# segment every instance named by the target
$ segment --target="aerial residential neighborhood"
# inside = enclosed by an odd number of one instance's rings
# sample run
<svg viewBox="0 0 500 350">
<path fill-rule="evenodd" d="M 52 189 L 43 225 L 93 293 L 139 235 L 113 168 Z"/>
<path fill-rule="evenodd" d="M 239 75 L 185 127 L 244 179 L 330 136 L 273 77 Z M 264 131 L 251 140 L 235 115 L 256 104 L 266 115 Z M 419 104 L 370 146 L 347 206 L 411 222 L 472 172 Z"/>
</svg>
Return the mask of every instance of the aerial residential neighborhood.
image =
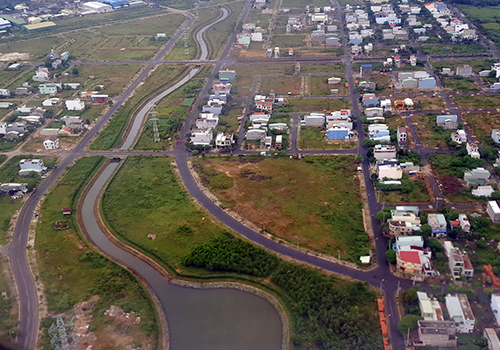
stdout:
<svg viewBox="0 0 500 350">
<path fill-rule="evenodd" d="M 426 3 L 418 0 L 259 0 L 237 1 L 166 0 L 39 1 L 5 0 L 0 5 L 0 348 L 15 349 L 318 349 L 500 349 L 500 84 L 500 0 L 451 0 Z"/>
</svg>

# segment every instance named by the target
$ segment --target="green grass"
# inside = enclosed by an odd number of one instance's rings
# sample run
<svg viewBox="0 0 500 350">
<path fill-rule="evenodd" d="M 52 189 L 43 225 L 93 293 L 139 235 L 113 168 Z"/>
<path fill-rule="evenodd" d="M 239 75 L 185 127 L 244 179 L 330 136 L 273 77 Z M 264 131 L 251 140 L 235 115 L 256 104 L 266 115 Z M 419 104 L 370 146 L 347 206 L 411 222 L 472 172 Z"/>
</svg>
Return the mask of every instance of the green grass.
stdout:
<svg viewBox="0 0 500 350">
<path fill-rule="evenodd" d="M 272 88 L 278 96 L 286 96 L 290 92 L 294 95 L 300 94 L 301 88 L 301 80 L 302 80 L 300 76 L 285 76 L 273 77 L 267 76 L 269 77 L 261 77 L 260 86 L 257 93 L 267 95 Z"/>
<path fill-rule="evenodd" d="M 134 92 L 133 96 L 129 98 L 125 104 L 120 107 L 107 125 L 105 129 L 101 131 L 97 139 L 89 146 L 93 150 L 104 150 L 115 147 L 118 145 L 132 113 L 144 102 L 147 96 L 171 83 L 178 76 L 185 71 L 186 67 L 179 65 L 160 65 L 145 79 L 143 84 Z"/>
<path fill-rule="evenodd" d="M 335 157 L 309 157 L 302 161 L 285 158 L 212 158 L 192 160 L 196 169 L 200 174 L 204 183 L 219 199 L 224 207 L 228 207 L 246 219 L 280 239 L 327 254 L 336 256 L 340 253 L 342 259 L 357 262 L 360 255 L 368 254 L 369 240 L 364 231 L 358 181 L 356 175 L 355 156 L 337 156 Z"/>
<path fill-rule="evenodd" d="M 114 25 L 99 28 L 100 32 L 106 35 L 119 36 L 142 36 L 153 37 L 158 33 L 164 33 L 168 36 L 174 34 L 184 21 L 186 17 L 178 14 L 167 14 L 160 16 L 142 19 L 138 19 L 130 22 L 113 24 Z"/>
<path fill-rule="evenodd" d="M 97 252 L 87 246 L 86 242 L 82 239 L 78 230 L 75 216 L 64 218 L 60 208 L 69 207 L 75 212 L 78 200 L 86 184 L 104 161 L 103 157 L 86 157 L 77 161 L 43 202 L 40 210 L 43 214 L 43 218 L 38 222 L 35 245 L 40 271 L 40 277 L 44 283 L 49 311 L 60 313 L 69 310 L 75 303 L 87 300 L 94 295 L 100 295 L 100 300 L 94 305 L 92 324 L 96 325 L 97 339 L 106 337 L 107 330 L 101 325 L 105 318 L 102 313 L 113 304 L 120 306 L 127 304 L 132 305 L 134 309 L 140 313 L 142 323 L 129 329 L 138 343 L 144 342 L 151 344 L 155 349 L 158 335 L 158 324 L 153 304 L 141 283 L 128 271 L 106 259 Z M 53 223 L 59 220 L 68 220 L 71 226 L 68 230 L 56 231 L 52 228 Z M 49 326 L 54 321 L 50 318 L 41 325 Z M 45 345 L 49 340 L 44 330 Z"/>
<path fill-rule="evenodd" d="M 483 109 L 490 110 L 497 109 L 500 104 L 500 96 L 457 96 L 452 98 L 456 104 L 458 108 L 468 110 L 474 110 Z"/>
<path fill-rule="evenodd" d="M 243 2 L 235 2 L 222 5 L 230 10 L 230 15 L 224 20 L 209 28 L 205 34 L 210 50 L 209 58 L 214 59 L 219 56 L 220 52 L 223 48 L 227 41 L 230 35 L 233 31 L 236 25 L 236 22 L 243 8 L 244 4 Z"/>
<path fill-rule="evenodd" d="M 19 331 L 18 326 L 18 312 L 13 306 L 15 302 L 15 295 L 11 291 L 10 287 L 13 282 L 11 279 L 12 278 L 10 273 L 4 273 L 4 269 L 10 269 L 8 259 L 4 256 L 0 254 L 0 294 L 5 293 L 5 297 L 0 298 L 0 342 L 5 346 L 9 345 L 10 348 L 14 348 L 12 343 L 16 340 L 16 335 Z"/>
<path fill-rule="evenodd" d="M 461 53 L 479 53 L 487 51 L 485 47 L 475 44 L 457 44 L 453 45 L 437 45 L 421 46 L 420 48 L 424 53 L 431 54 L 440 54 L 444 53 L 448 54 Z"/>
<path fill-rule="evenodd" d="M 453 130 L 442 130 L 436 126 L 436 115 L 424 115 L 426 116 L 415 117 L 414 115 L 413 119 L 417 121 L 416 127 L 420 140 L 425 147 L 433 148 L 435 147 L 445 149 L 449 148 L 446 143 L 450 138 Z"/>
<path fill-rule="evenodd" d="M 350 108 L 351 106 L 351 101 L 346 98 L 313 99 L 301 98 L 299 99 L 288 99 L 286 104 L 293 107 L 293 112 L 302 112 L 306 113 L 311 112 L 321 112 L 325 110 L 336 110 Z"/>
<path fill-rule="evenodd" d="M 273 35 L 272 40 L 272 46 L 285 47 L 296 47 L 303 46 L 305 43 L 305 35 L 301 34 L 290 34 L 286 35 Z"/>
<path fill-rule="evenodd" d="M 421 179 L 417 179 L 413 181 L 414 185 L 413 190 L 409 193 L 404 193 L 400 190 L 388 191 L 381 191 L 381 198 L 383 198 L 383 202 L 386 204 L 417 203 L 427 203 L 430 199 L 430 197 L 426 187 L 425 181 Z"/>
<path fill-rule="evenodd" d="M 139 156 L 128 158 L 122 166 L 105 191 L 102 200 L 102 211 L 108 225 L 116 234 L 118 238 L 156 258 L 162 265 L 172 270 L 183 269 L 181 261 L 190 251 L 199 245 L 207 242 L 212 238 L 221 233 L 223 229 L 211 221 L 209 216 L 197 208 L 189 199 L 187 192 L 179 185 L 171 164 L 173 159 L 169 157 L 147 157 Z M 155 241 L 146 238 L 149 233 L 157 236 Z M 132 202 L 130 198 L 137 198 Z"/>
<path fill-rule="evenodd" d="M 326 6 L 330 6 L 331 4 L 332 3 L 327 0 L 283 0 L 281 6 L 283 8 L 298 8 L 305 9 L 306 5 L 320 7 Z"/>
<path fill-rule="evenodd" d="M 7 196 L 2 196 L 0 199 L 0 246 L 7 243 L 7 232 L 10 225 L 11 217 L 16 211 L 20 209 L 22 205 L 22 201 L 20 199 L 14 200 Z"/>
<path fill-rule="evenodd" d="M 324 74 L 331 73 L 340 73 L 345 72 L 345 66 L 341 64 L 327 64 L 329 65 L 323 64 L 302 64 L 301 67 L 301 73 L 320 73 Z"/>
<path fill-rule="evenodd" d="M 7 156 L 5 155 L 0 154 L 0 165 L 4 164 L 3 163 L 7 158 Z"/>
<path fill-rule="evenodd" d="M 297 147 L 304 150 L 328 150 L 353 149 L 357 147 L 357 143 L 353 141 L 347 142 L 343 141 L 329 142 L 328 143 L 325 137 L 325 133 L 320 128 L 314 127 L 306 127 L 302 126 L 300 130 L 300 134 L 297 143 Z"/>
<path fill-rule="evenodd" d="M 340 84 L 330 85 L 328 83 L 328 78 L 332 76 L 311 76 L 307 77 L 309 84 L 309 92 L 311 96 L 332 96 L 331 89 L 338 89 L 339 91 L 338 95 L 344 95 L 348 94 L 348 90 L 345 86 L 343 80 Z M 337 76 L 343 79 L 343 76 Z"/>
<path fill-rule="evenodd" d="M 451 89 L 456 92 L 476 92 L 480 90 L 480 89 L 476 84 L 472 78 L 465 78 L 457 76 L 451 77 L 442 77 L 441 80 L 445 87 Z"/>
</svg>

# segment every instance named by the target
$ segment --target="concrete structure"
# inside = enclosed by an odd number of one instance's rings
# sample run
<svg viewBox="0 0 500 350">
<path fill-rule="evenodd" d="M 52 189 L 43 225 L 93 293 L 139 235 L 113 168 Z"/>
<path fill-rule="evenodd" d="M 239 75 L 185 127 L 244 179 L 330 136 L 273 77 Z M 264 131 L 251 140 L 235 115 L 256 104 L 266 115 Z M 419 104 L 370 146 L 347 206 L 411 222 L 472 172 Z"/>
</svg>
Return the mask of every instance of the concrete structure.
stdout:
<svg viewBox="0 0 500 350">
<path fill-rule="evenodd" d="M 453 130 L 457 129 L 458 125 L 458 116 L 456 115 L 438 115 L 436 118 L 436 122 L 437 126 L 440 126 L 444 128 L 444 130 Z"/>
<path fill-rule="evenodd" d="M 430 299 L 426 293 L 422 292 L 416 292 L 419 300 L 419 307 L 421 311 L 421 316 L 427 321 L 444 321 L 443 313 L 438 300 L 434 298 Z"/>
<path fill-rule="evenodd" d="M 488 343 L 488 349 L 491 350 L 500 350 L 500 341 L 495 330 L 491 328 L 485 328 L 483 332 L 483 337 L 487 339 Z"/>
<path fill-rule="evenodd" d="M 213 137 L 212 130 L 208 129 L 206 130 L 194 130 L 191 134 L 191 143 L 194 145 L 200 145 L 207 146 L 211 144 Z"/>
<path fill-rule="evenodd" d="M 4 183 L 0 184 L 0 196 L 7 196 L 20 195 L 24 194 L 28 192 L 27 183 Z"/>
<path fill-rule="evenodd" d="M 235 143 L 234 136 L 231 132 L 230 134 L 225 134 L 221 132 L 217 134 L 215 144 L 217 148 L 224 149 L 232 149 Z"/>
<path fill-rule="evenodd" d="M 349 139 L 350 129 L 345 127 L 332 127 L 327 130 L 326 134 L 326 138 L 329 140 L 347 140 Z"/>
<path fill-rule="evenodd" d="M 316 113 L 312 113 L 309 115 L 304 117 L 305 125 L 306 126 L 323 126 L 325 122 L 325 116 L 324 114 Z"/>
<path fill-rule="evenodd" d="M 249 129 L 246 134 L 246 140 L 252 141 L 253 140 L 259 140 L 266 136 L 266 130 L 262 129 Z"/>
<path fill-rule="evenodd" d="M 201 113 L 197 118 L 195 124 L 197 129 L 209 129 L 216 128 L 218 124 L 219 120 L 219 119 L 218 115 L 214 115 L 213 113 Z"/>
<path fill-rule="evenodd" d="M 109 12 L 113 11 L 113 7 L 109 5 L 97 2 L 87 2 L 82 4 L 82 9 L 86 11 L 92 11 L 98 13 L 102 13 Z"/>
<path fill-rule="evenodd" d="M 500 325 L 500 294 L 496 293 L 493 293 L 491 296 L 491 301 L 490 306 L 495 317 L 497 325 Z"/>
<path fill-rule="evenodd" d="M 489 201 L 487 205 L 487 212 L 489 216 L 493 223 L 498 224 L 500 223 L 500 209 L 496 201 Z"/>
<path fill-rule="evenodd" d="M 384 109 L 381 107 L 370 107 L 365 109 L 365 113 L 367 117 L 373 117 L 377 116 L 378 117 L 382 117 L 384 112 Z"/>
<path fill-rule="evenodd" d="M 80 101 L 80 99 L 76 98 L 78 99 L 67 99 L 65 102 L 65 103 L 67 110 L 76 111 L 80 111 L 85 109 L 85 105 L 84 101 Z"/>
<path fill-rule="evenodd" d="M 7 89 L 0 89 L 0 97 L 9 97 L 10 95 L 10 91 Z"/>
<path fill-rule="evenodd" d="M 205 113 L 212 113 L 216 115 L 220 115 L 222 112 L 222 105 L 211 105 L 213 106 L 208 105 L 204 105 L 202 108 L 202 112 Z"/>
<path fill-rule="evenodd" d="M 228 69 L 220 71 L 219 72 L 219 79 L 222 81 L 234 81 L 236 78 L 236 72 L 232 70 L 226 70 Z"/>
<path fill-rule="evenodd" d="M 376 97 L 376 95 L 372 93 L 365 93 L 364 95 L 363 93 L 362 101 L 363 107 L 375 107 L 380 106 L 380 101 L 378 97 Z"/>
<path fill-rule="evenodd" d="M 466 233 L 470 233 L 471 229 L 471 225 L 469 220 L 466 214 L 462 213 L 460 213 L 459 216 L 459 221 L 461 229 Z"/>
<path fill-rule="evenodd" d="M 333 78 L 328 78 L 328 84 L 331 85 L 340 84 L 342 80 L 341 78 L 335 77 L 331 77 Z"/>
<path fill-rule="evenodd" d="M 64 123 L 66 128 L 69 128 L 76 131 L 79 131 L 83 129 L 83 120 L 81 117 L 77 116 L 65 116 L 60 119 Z"/>
<path fill-rule="evenodd" d="M 42 95 L 53 95 L 57 94 L 58 90 L 56 86 L 49 86 L 45 84 L 40 84 L 38 88 L 39 88 L 39 93 Z"/>
<path fill-rule="evenodd" d="M 370 64 L 362 64 L 360 68 L 360 73 L 361 77 L 369 77 L 371 76 L 373 72 L 372 69 L 372 65 Z M 360 44 L 359 42 L 358 44 Z"/>
<path fill-rule="evenodd" d="M 52 150 L 59 149 L 60 147 L 59 139 L 57 137 L 53 136 L 50 137 L 43 141 L 43 144 L 46 150 Z"/>
<path fill-rule="evenodd" d="M 373 150 L 374 156 L 376 160 L 393 159 L 397 158 L 396 157 L 396 149 L 394 146 L 384 145 L 376 145 Z"/>
<path fill-rule="evenodd" d="M 478 148 L 477 144 L 470 142 L 469 141 L 466 145 L 466 148 L 469 156 L 473 157 L 471 158 L 479 159 L 480 157 L 479 149 Z"/>
<path fill-rule="evenodd" d="M 424 246 L 424 240 L 422 236 L 399 236 L 395 237 L 395 242 L 394 244 L 395 250 L 407 250 L 412 247 L 418 247 L 423 248 Z"/>
<path fill-rule="evenodd" d="M 399 144 L 402 145 L 406 145 L 407 141 L 407 132 L 405 127 L 399 127 L 397 131 L 397 139 Z"/>
<path fill-rule="evenodd" d="M 429 257 L 425 255 L 421 249 L 411 249 L 407 250 L 401 250 L 396 252 L 397 262 L 397 266 L 398 270 L 404 273 L 419 277 L 429 277 L 435 275 L 435 272 L 433 268 L 432 263 Z"/>
<path fill-rule="evenodd" d="M 456 74 L 457 76 L 461 76 L 466 78 L 470 78 L 472 76 L 473 72 L 473 71 L 472 67 L 468 65 L 463 65 L 465 66 L 458 66 L 456 69 Z"/>
<path fill-rule="evenodd" d="M 50 77 L 50 73 L 48 69 L 46 68 L 39 68 L 34 76 L 32 76 L 32 80 L 35 81 L 40 82 L 44 82 L 48 81 Z"/>
<path fill-rule="evenodd" d="M 460 144 L 467 142 L 467 136 L 465 132 L 465 131 L 460 129 L 455 132 L 451 134 L 451 140 Z"/>
<path fill-rule="evenodd" d="M 442 237 L 446 235 L 447 231 L 447 222 L 443 214 L 438 214 L 432 213 L 434 214 L 428 214 L 428 223 L 431 227 L 433 236 L 438 237 Z"/>
<path fill-rule="evenodd" d="M 468 300 L 465 294 L 452 295 L 448 294 L 445 298 L 446 302 L 446 306 L 451 320 L 453 320 L 457 325 L 457 332 L 462 333 L 471 333 L 474 331 L 475 319 L 473 314 Z"/>
<path fill-rule="evenodd" d="M 43 164 L 43 160 L 39 159 L 22 159 L 19 163 L 20 167 L 19 174 L 19 176 L 26 176 L 33 172 L 37 174 L 39 174 L 47 169 Z"/>
<path fill-rule="evenodd" d="M 478 186 L 477 188 L 472 190 L 472 195 L 476 196 L 477 197 L 490 197 L 494 191 L 494 189 L 490 186 Z"/>
<path fill-rule="evenodd" d="M 456 329 L 455 323 L 452 321 L 434 321 L 418 320 L 418 332 L 419 340 L 420 344 L 416 344 L 414 345 L 431 346 L 435 346 L 445 348 L 453 348 L 453 349 L 457 347 Z"/>
<path fill-rule="evenodd" d="M 447 246 L 445 251 L 448 257 L 448 261 L 450 270 L 454 279 L 459 279 L 463 275 L 467 277 L 473 277 L 474 272 L 472 264 L 466 252 L 461 251 L 458 247 L 451 247 Z"/>
<path fill-rule="evenodd" d="M 496 143 L 500 143 L 500 130 L 498 129 L 493 129 L 492 132 L 491 137 L 494 141 Z"/>
</svg>

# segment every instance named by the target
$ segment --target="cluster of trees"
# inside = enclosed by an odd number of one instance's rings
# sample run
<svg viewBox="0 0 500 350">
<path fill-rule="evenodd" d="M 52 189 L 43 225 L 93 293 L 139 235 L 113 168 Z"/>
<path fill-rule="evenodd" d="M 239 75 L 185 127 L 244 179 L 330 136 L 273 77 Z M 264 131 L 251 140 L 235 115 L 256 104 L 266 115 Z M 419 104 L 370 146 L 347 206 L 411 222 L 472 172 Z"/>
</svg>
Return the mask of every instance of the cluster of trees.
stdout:
<svg viewBox="0 0 500 350">
<path fill-rule="evenodd" d="M 183 264 L 187 266 L 192 266 L 205 268 L 209 270 L 235 272 L 261 277 L 269 276 L 272 270 L 275 269 L 279 261 L 277 257 L 260 248 L 235 237 L 227 232 L 223 232 L 223 234 L 196 248 L 187 256 L 183 260 Z"/>
<path fill-rule="evenodd" d="M 459 178 L 463 178 L 465 171 L 486 165 L 484 159 L 476 159 L 468 156 L 467 151 L 464 147 L 458 153 L 459 156 L 453 156 L 442 154 L 432 154 L 429 156 L 429 160 L 432 165 L 437 167 L 440 175 L 446 175 L 453 176 Z"/>
<path fill-rule="evenodd" d="M 283 262 L 271 278 L 272 282 L 282 289 L 293 301 L 294 305 L 291 309 L 295 327 L 292 341 L 297 349 L 366 349 L 373 349 L 381 347 L 381 341 L 379 324 L 375 316 L 365 311 L 367 306 L 375 302 L 375 294 L 368 289 L 366 285 L 360 282 L 339 285 L 338 280 L 325 276 L 307 268 Z"/>
</svg>

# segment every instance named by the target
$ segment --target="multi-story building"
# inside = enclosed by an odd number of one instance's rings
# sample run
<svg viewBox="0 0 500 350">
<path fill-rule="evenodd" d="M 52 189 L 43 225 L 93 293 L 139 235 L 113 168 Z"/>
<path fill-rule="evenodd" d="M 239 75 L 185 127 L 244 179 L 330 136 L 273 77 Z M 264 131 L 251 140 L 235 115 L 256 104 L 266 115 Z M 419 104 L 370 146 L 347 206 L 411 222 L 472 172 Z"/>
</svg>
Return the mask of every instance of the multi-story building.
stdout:
<svg viewBox="0 0 500 350">
<path fill-rule="evenodd" d="M 456 326 L 454 321 L 434 321 L 418 320 L 418 326 L 419 344 L 414 345 L 429 346 L 435 346 L 445 348 L 457 348 Z"/>
<path fill-rule="evenodd" d="M 475 319 L 467 297 L 465 294 L 452 295 L 448 294 L 445 298 L 446 304 L 447 309 L 451 320 L 455 322 L 457 326 L 457 332 L 462 333 L 471 333 L 474 331 Z"/>
<path fill-rule="evenodd" d="M 441 237 L 446 235 L 447 231 L 447 224 L 446 219 L 443 214 L 439 214 L 431 213 L 433 214 L 428 214 L 428 223 L 431 227 L 433 236 L 437 237 Z"/>
<path fill-rule="evenodd" d="M 498 224 L 500 223 L 500 209 L 496 201 L 489 201 L 487 205 L 487 212 L 489 216 L 493 223 Z"/>
</svg>

